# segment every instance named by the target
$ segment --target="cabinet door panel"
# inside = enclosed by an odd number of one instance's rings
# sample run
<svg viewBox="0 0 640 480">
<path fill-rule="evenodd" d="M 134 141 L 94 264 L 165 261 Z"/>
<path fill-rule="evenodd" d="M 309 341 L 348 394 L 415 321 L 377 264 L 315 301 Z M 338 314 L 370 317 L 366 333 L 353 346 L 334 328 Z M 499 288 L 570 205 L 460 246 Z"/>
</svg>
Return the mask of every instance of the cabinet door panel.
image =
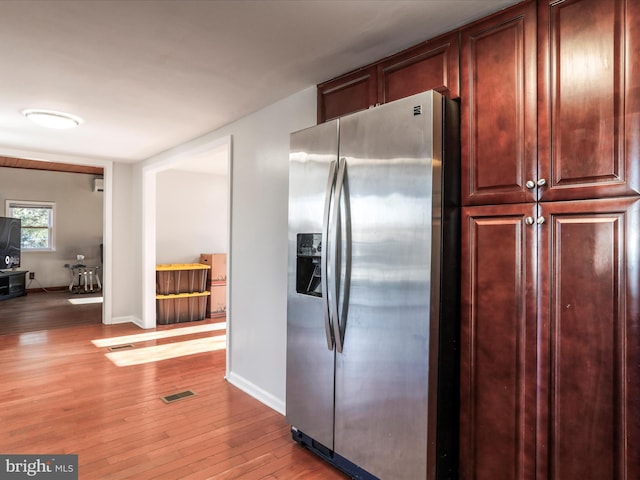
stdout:
<svg viewBox="0 0 640 480">
<path fill-rule="evenodd" d="M 393 56 L 378 65 L 379 88 L 378 97 L 381 103 L 385 103 L 429 90 L 435 90 L 451 98 L 459 97 L 459 51 L 458 32 L 434 39 L 409 50 Z"/>
<path fill-rule="evenodd" d="M 535 217 L 535 204 L 515 205 L 467 207 L 462 212 L 462 301 L 461 324 L 461 445 L 460 460 L 461 478 L 478 480 L 513 479 L 532 479 L 534 474 L 536 381 L 535 226 L 525 225 L 525 216 Z"/>
<path fill-rule="evenodd" d="M 640 416 L 640 408 L 637 395 L 639 382 L 638 351 L 640 340 L 638 333 L 640 292 L 639 279 L 639 241 L 640 198 L 541 203 L 541 214 L 548 220 L 540 229 L 540 298 L 544 300 L 540 310 L 540 384 L 549 387 L 540 391 L 539 445 L 548 445 L 548 452 L 539 449 L 539 478 L 552 479 L 610 480 L 639 478 L 637 445 Z"/>
<path fill-rule="evenodd" d="M 377 87 L 376 66 L 371 66 L 318 85 L 318 105 L 317 112 L 319 124 L 340 116 L 369 108 L 377 103 Z"/>
<path fill-rule="evenodd" d="M 637 60 L 640 50 L 638 20 L 640 8 L 637 1 L 613 0 L 546 0 L 539 5 L 539 43 L 540 57 L 539 106 L 539 176 L 548 182 L 541 192 L 541 200 L 564 200 L 619 196 L 640 193 L 640 168 L 638 160 L 638 99 L 640 95 Z"/>
<path fill-rule="evenodd" d="M 526 2 L 461 31 L 461 114 L 462 198 L 463 205 L 532 202 L 536 200 L 536 191 L 527 189 L 526 182 L 537 177 L 536 122 L 536 13 L 535 2 Z"/>
</svg>

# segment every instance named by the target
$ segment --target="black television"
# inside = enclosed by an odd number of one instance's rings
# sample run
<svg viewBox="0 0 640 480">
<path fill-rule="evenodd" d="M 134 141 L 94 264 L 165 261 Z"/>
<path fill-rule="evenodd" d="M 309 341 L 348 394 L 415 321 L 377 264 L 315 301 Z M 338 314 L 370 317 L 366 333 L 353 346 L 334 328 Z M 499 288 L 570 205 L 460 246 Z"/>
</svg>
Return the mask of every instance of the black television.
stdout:
<svg viewBox="0 0 640 480">
<path fill-rule="evenodd" d="M 0 217 L 0 269 L 10 269 L 20 267 L 21 241 L 21 220 L 17 218 L 5 217 Z"/>
</svg>

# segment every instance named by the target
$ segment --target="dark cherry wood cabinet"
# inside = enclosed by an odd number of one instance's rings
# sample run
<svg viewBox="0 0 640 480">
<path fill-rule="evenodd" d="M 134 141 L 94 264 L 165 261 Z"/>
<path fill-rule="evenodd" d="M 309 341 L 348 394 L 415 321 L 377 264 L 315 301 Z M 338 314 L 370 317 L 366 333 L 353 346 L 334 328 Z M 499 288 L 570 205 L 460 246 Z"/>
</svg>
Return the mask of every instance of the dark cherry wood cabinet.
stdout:
<svg viewBox="0 0 640 480">
<path fill-rule="evenodd" d="M 639 436 L 640 432 L 640 403 L 639 399 L 640 369 L 640 197 L 598 200 L 540 203 L 538 215 L 546 221 L 539 228 L 539 256 L 538 369 L 539 373 L 538 424 L 538 478 L 553 480 L 575 479 L 588 480 L 610 480 L 640 478 Z"/>
<path fill-rule="evenodd" d="M 541 200 L 569 200 L 632 195 L 640 193 L 640 67 L 640 2 L 633 0 L 545 0 L 539 2 L 538 15 L 539 41 L 539 140 L 539 178 L 546 180 L 540 196 Z"/>
<path fill-rule="evenodd" d="M 366 109 L 378 103 L 377 96 L 377 70 L 375 66 L 369 66 L 321 84 L 317 87 L 318 96 L 317 115 L 319 124 L 346 114 Z"/>
<path fill-rule="evenodd" d="M 628 0 L 545 0 L 524 3 L 462 30 L 461 38 L 462 166 L 463 219 L 462 232 L 461 424 L 460 469 L 462 479 L 609 480 L 640 478 L 640 298 L 640 27 L 640 2 Z M 537 84 L 531 81 L 529 54 L 537 58 Z M 531 107 L 532 85 L 537 85 L 537 121 Z M 496 102 L 483 99 L 491 89 L 499 93 Z M 537 48 L 530 40 L 532 26 L 537 30 Z"/>
<path fill-rule="evenodd" d="M 534 479 L 535 471 L 537 366 L 536 279 L 537 256 L 536 227 L 525 222 L 536 217 L 536 204 L 510 204 L 506 205 L 466 207 L 462 209 L 462 221 L 461 352 L 460 478 L 469 480 Z"/>
<path fill-rule="evenodd" d="M 461 135 L 463 204 L 470 205 L 584 199 L 636 195 L 640 193 L 640 91 L 640 2 L 625 0 L 545 0 L 538 2 L 527 2 L 463 29 L 461 35 Z"/>
<path fill-rule="evenodd" d="M 435 90 L 450 98 L 459 98 L 459 35 L 457 31 L 429 41 L 384 60 L 377 65 L 378 77 L 378 103 L 385 103 L 429 90 Z"/>
<path fill-rule="evenodd" d="M 334 118 L 429 90 L 435 90 L 451 98 L 459 97 L 459 35 L 457 31 L 425 42 L 375 63 L 371 65 L 318 85 L 318 124 Z"/>
<path fill-rule="evenodd" d="M 462 201 L 464 205 L 532 202 L 537 199 L 535 189 L 527 187 L 527 182 L 537 178 L 536 126 L 537 122 L 536 74 L 536 3 L 531 1 L 520 4 L 482 21 L 473 24 L 461 31 L 461 145 L 462 167 Z"/>
<path fill-rule="evenodd" d="M 462 263 L 463 267 L 461 341 L 461 479 L 613 480 L 639 478 L 640 460 L 637 446 L 640 439 L 640 244 L 640 196 L 614 199 L 464 207 L 462 218 Z"/>
<path fill-rule="evenodd" d="M 318 87 L 318 122 L 433 88 L 461 100 L 461 238 L 460 479 L 465 480 L 634 480 L 640 477 L 640 0 L 528 0 L 443 36 L 410 49 Z"/>
</svg>

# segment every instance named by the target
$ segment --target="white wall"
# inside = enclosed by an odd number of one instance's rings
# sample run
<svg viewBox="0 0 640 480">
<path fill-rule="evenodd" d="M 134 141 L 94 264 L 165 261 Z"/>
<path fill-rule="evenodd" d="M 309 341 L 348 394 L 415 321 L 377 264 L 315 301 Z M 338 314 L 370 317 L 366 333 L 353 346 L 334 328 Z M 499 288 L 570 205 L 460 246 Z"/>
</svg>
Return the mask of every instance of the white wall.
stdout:
<svg viewBox="0 0 640 480">
<path fill-rule="evenodd" d="M 286 377 L 286 336 L 287 268 L 289 137 L 291 132 L 314 125 L 316 121 L 316 88 L 312 87 L 223 128 L 219 134 L 233 134 L 232 219 L 231 245 L 232 267 L 231 276 L 232 286 L 230 302 L 232 315 L 231 322 L 229 380 L 284 414 Z"/>
<path fill-rule="evenodd" d="M 107 323 L 133 322 L 139 323 L 142 316 L 139 301 L 141 294 L 141 274 L 138 266 L 140 255 L 141 220 L 138 209 L 134 208 L 141 197 L 139 190 L 135 190 L 136 180 L 134 169 L 130 164 L 114 162 L 112 175 L 113 179 L 111 183 L 113 220 L 112 233 L 112 243 L 105 245 L 105 263 L 110 262 L 112 274 L 111 290 L 108 294 L 112 296 L 112 317 Z"/>
<path fill-rule="evenodd" d="M 198 261 L 200 253 L 227 253 L 227 178 L 223 176 L 176 170 L 165 170 L 158 173 L 156 179 L 156 255 L 157 263 L 193 263 Z"/>
<path fill-rule="evenodd" d="M 231 266 L 230 331 L 228 380 L 277 410 L 284 412 L 286 377 L 287 234 L 288 228 L 288 175 L 289 133 L 313 125 L 316 121 L 316 88 L 312 87 L 229 125 L 213 133 L 220 136 L 233 135 L 232 207 L 231 212 Z"/>
<path fill-rule="evenodd" d="M 69 271 L 63 266 L 68 263 L 76 263 L 76 255 L 81 254 L 85 256 L 84 263 L 88 265 L 100 265 L 100 253 L 99 246 L 103 241 L 103 204 L 104 194 L 93 192 L 93 181 L 94 175 L 0 167 L 0 210 L 5 216 L 5 200 L 51 201 L 56 203 L 55 218 L 55 252 L 32 252 L 22 251 L 21 260 L 21 269 L 35 272 L 37 282 L 31 282 L 28 288 L 68 286 L 70 279 Z"/>
<path fill-rule="evenodd" d="M 189 150 L 196 150 L 225 137 L 232 137 L 231 206 L 229 258 L 228 349 L 227 377 L 230 382 L 284 414 L 286 377 L 286 340 L 288 171 L 289 133 L 314 125 L 316 121 L 316 90 L 314 86 L 220 129 L 136 165 L 136 178 L 142 195 L 137 208 L 146 223 L 150 216 L 143 214 L 150 204 L 155 204 L 155 180 L 150 178 L 143 183 L 144 172 L 179 157 Z M 151 281 L 147 281 L 150 292 L 145 291 L 140 303 L 152 305 Z M 149 245 L 144 237 L 139 242 L 140 259 L 144 256 L 143 245 Z"/>
</svg>

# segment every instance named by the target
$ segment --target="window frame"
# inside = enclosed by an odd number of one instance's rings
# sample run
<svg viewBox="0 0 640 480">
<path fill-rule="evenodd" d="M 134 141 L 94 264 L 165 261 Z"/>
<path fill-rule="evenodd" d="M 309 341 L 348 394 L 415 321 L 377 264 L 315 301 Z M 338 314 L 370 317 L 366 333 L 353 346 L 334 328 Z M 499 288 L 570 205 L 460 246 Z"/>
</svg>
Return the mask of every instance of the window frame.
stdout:
<svg viewBox="0 0 640 480">
<path fill-rule="evenodd" d="M 5 202 L 5 211 L 7 216 L 14 217 L 13 212 L 13 208 L 23 208 L 44 209 L 49 210 L 48 227 L 37 227 L 25 226 L 28 228 L 46 228 L 48 232 L 48 247 L 44 248 L 35 248 L 25 247 L 22 243 L 22 231 L 21 234 L 21 250 L 24 252 L 52 252 L 56 251 L 55 241 L 56 235 L 56 203 L 48 201 L 18 200 L 11 200 L 7 199 Z M 25 228 L 24 223 L 21 228 Z"/>
</svg>

